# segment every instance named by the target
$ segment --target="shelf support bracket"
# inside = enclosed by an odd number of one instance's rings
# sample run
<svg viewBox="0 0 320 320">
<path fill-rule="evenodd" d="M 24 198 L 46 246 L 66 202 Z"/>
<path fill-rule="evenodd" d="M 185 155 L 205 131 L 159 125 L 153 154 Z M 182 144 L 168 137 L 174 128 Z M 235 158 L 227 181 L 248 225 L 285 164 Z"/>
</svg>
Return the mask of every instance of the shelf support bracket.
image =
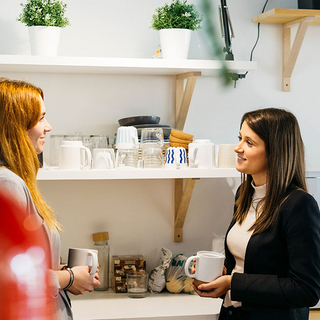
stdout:
<svg viewBox="0 0 320 320">
<path fill-rule="evenodd" d="M 179 130 L 183 130 L 187 116 L 192 97 L 196 82 L 198 76 L 201 76 L 201 72 L 190 72 L 182 74 L 176 76 L 176 100 L 175 127 Z M 183 227 L 185 219 L 191 198 L 195 183 L 196 179 L 187 178 L 185 186 L 183 189 L 183 179 L 175 179 L 175 208 L 174 231 L 174 242 L 181 242 L 183 239 Z M 187 81 L 185 86 L 185 80 Z"/>
<path fill-rule="evenodd" d="M 201 76 L 201 72 L 190 72 L 182 74 L 176 76 L 176 129 L 183 130 L 184 126 L 186 120 L 194 89 L 196 82 L 198 76 Z M 187 78 L 186 86 L 184 88 L 184 82 Z"/>
<path fill-rule="evenodd" d="M 185 219 L 190 202 L 194 187 L 196 180 L 199 180 L 199 178 L 187 178 L 185 186 L 183 190 L 183 179 L 175 179 L 175 210 L 174 233 L 174 242 L 181 242 L 183 239 L 183 227 Z"/>
<path fill-rule="evenodd" d="M 310 22 L 314 21 L 316 17 L 306 17 L 284 24 L 283 25 L 283 59 L 282 82 L 282 90 L 286 92 L 290 91 L 290 82 L 292 73 L 303 41 Z M 299 24 L 295 37 L 295 38 L 293 43 L 291 47 L 291 27 Z"/>
</svg>

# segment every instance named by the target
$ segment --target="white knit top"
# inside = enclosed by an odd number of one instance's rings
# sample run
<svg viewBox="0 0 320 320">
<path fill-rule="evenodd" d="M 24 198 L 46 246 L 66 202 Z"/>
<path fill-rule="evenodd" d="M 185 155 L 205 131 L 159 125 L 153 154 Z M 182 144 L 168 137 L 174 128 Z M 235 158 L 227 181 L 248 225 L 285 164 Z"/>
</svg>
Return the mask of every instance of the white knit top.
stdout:
<svg viewBox="0 0 320 320">
<path fill-rule="evenodd" d="M 264 198 L 266 193 L 266 185 L 261 186 L 257 187 L 252 184 L 252 186 L 255 190 L 252 199 L 252 203 L 246 218 L 240 226 L 238 222 L 231 228 L 227 236 L 227 245 L 229 250 L 234 257 L 236 263 L 232 273 L 244 273 L 244 266 L 245 256 L 247 245 L 251 236 L 254 231 L 247 231 L 253 224 L 256 220 L 258 214 L 256 211 L 257 206 L 260 200 Z M 231 300 L 231 291 L 229 290 L 225 297 L 224 303 L 224 307 L 234 306 L 235 307 L 241 307 L 241 302 Z"/>
</svg>

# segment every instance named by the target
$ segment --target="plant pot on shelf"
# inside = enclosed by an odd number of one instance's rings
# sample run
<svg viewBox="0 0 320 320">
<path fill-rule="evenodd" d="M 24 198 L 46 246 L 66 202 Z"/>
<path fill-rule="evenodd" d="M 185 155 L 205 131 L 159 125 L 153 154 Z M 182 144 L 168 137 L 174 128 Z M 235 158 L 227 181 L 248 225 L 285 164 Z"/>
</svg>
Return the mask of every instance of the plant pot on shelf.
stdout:
<svg viewBox="0 0 320 320">
<path fill-rule="evenodd" d="M 46 26 L 32 26 L 28 27 L 29 31 L 29 35 L 31 51 L 31 55 L 52 56 L 57 56 L 58 52 L 60 37 L 61 29 L 60 27 Z"/>
<path fill-rule="evenodd" d="M 189 48 L 191 35 L 192 30 L 186 29 L 163 29 L 159 30 L 162 55 L 162 59 L 188 59 Z"/>
</svg>

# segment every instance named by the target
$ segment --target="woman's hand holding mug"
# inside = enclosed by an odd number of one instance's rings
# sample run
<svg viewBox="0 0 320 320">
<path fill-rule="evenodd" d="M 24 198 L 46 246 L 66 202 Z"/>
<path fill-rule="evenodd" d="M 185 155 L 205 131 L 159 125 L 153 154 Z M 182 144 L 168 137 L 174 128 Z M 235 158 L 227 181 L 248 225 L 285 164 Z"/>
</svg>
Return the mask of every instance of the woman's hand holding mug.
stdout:
<svg viewBox="0 0 320 320">
<path fill-rule="evenodd" d="M 94 287 L 99 287 L 100 285 L 98 272 L 99 270 L 98 258 L 98 254 L 97 250 L 90 249 L 76 248 L 70 248 L 68 258 L 68 266 L 72 269 L 74 276 L 74 281 L 72 286 L 67 290 L 76 295 L 82 294 L 86 291 L 92 292 L 94 289 Z"/>
<path fill-rule="evenodd" d="M 98 268 L 94 278 L 89 272 L 89 267 L 87 266 L 76 266 L 72 268 L 72 270 L 74 274 L 74 281 L 72 285 L 68 290 L 70 292 L 75 295 L 84 294 L 85 290 L 86 291 L 92 292 L 93 291 L 95 287 L 99 287 L 100 285 L 98 272 Z"/>
</svg>

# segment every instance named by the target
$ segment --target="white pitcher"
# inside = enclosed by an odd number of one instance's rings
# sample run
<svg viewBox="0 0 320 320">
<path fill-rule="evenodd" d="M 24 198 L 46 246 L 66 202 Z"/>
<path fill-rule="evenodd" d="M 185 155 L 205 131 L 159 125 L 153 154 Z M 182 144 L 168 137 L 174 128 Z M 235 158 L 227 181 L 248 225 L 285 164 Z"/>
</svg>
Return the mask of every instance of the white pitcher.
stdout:
<svg viewBox="0 0 320 320">
<path fill-rule="evenodd" d="M 62 141 L 62 142 L 59 148 L 59 169 L 66 170 L 72 170 L 89 169 L 91 164 L 91 153 L 89 149 L 83 146 L 82 141 Z M 85 160 L 82 162 L 82 158 Z M 82 153 L 84 156 L 82 157 Z"/>
<path fill-rule="evenodd" d="M 189 144 L 189 166 L 192 168 L 210 168 L 215 167 L 215 147 L 214 143 L 211 143 L 209 139 L 196 139 L 194 142 Z"/>
</svg>

